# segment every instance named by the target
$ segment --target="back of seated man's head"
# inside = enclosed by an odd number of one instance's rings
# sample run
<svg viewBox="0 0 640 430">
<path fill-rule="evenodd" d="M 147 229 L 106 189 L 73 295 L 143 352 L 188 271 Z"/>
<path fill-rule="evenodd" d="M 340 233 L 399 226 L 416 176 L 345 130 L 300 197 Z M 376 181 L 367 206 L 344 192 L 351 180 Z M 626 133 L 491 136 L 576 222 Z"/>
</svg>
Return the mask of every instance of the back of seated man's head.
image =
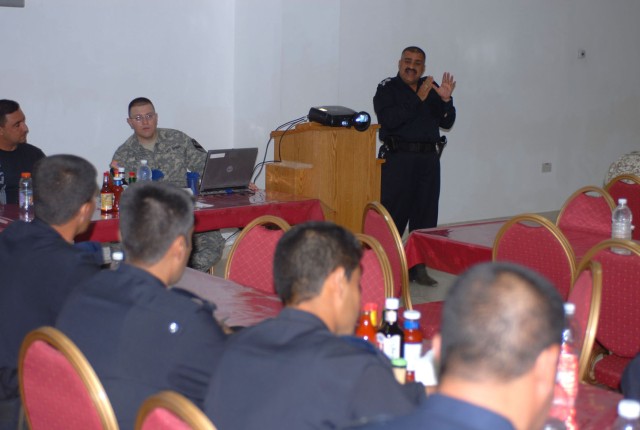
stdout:
<svg viewBox="0 0 640 430">
<path fill-rule="evenodd" d="M 440 374 L 442 379 L 450 375 L 463 380 L 474 381 L 490 380 L 497 382 L 507 382 L 519 377 L 531 369 L 542 351 L 553 345 L 561 342 L 564 319 L 563 301 L 554 286 L 541 276 L 523 267 L 507 263 L 487 263 L 475 267 L 459 277 L 449 291 L 444 305 L 441 331 Z"/>
<path fill-rule="evenodd" d="M 83 158 L 73 155 L 60 154 L 43 158 L 35 164 L 33 174 L 34 209 L 36 217 L 50 225 L 63 225 L 70 221 L 78 211 L 82 205 L 93 202 L 97 195 L 98 189 L 96 180 L 97 172 L 94 166 Z"/>
<path fill-rule="evenodd" d="M 308 222 L 294 227 L 281 238 L 277 246 L 274 259 L 274 279 L 276 291 L 284 304 L 289 305 L 296 305 L 313 298 L 319 294 L 327 277 L 338 268 L 343 268 L 349 281 L 354 271 L 360 267 L 360 261 L 362 254 L 361 246 L 353 234 L 344 228 L 330 222 Z"/>
<path fill-rule="evenodd" d="M 190 196 L 183 190 L 166 183 L 154 182 L 140 182 L 132 185 L 121 195 L 119 221 L 122 244 L 129 261 L 149 265 L 156 263 L 163 257 L 171 245 L 178 237 L 184 236 L 187 246 L 191 247 L 191 235 L 194 222 L 193 209 L 193 202 Z"/>
</svg>

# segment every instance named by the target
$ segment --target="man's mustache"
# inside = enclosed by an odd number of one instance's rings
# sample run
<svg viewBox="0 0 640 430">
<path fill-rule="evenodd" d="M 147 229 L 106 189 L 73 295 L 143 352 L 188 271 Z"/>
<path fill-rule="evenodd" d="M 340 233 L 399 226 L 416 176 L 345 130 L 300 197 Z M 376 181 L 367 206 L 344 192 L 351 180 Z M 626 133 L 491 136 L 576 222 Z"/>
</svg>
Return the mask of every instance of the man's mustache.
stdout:
<svg viewBox="0 0 640 430">
<path fill-rule="evenodd" d="M 405 71 L 405 73 L 407 73 L 411 71 L 415 73 L 416 73 L 418 72 L 414 69 L 410 68 L 406 68 Z"/>
</svg>

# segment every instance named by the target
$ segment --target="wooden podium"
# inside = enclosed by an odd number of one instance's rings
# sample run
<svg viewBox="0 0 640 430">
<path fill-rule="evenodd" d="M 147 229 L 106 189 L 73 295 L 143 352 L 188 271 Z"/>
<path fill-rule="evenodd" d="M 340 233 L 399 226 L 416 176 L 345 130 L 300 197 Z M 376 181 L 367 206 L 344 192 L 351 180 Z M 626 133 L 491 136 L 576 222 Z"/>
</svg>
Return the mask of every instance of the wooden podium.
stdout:
<svg viewBox="0 0 640 430">
<path fill-rule="evenodd" d="M 304 197 L 317 198 L 321 201 L 326 219 L 333 221 L 355 232 L 360 232 L 364 207 L 370 201 L 380 199 L 380 186 L 381 164 L 385 161 L 376 159 L 376 138 L 378 125 L 372 125 L 363 133 L 351 128 L 325 126 L 315 123 L 304 123 L 289 131 L 273 131 L 270 136 L 274 139 L 274 160 L 283 160 L 266 166 L 266 190 L 278 191 Z"/>
</svg>

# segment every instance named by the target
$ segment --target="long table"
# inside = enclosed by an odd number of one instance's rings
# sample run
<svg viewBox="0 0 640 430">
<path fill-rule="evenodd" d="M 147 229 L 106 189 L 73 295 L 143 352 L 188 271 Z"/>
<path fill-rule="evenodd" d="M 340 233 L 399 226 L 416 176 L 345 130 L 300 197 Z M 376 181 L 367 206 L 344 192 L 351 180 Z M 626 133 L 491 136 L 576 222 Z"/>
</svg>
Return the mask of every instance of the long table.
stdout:
<svg viewBox="0 0 640 430">
<path fill-rule="evenodd" d="M 217 320 L 229 326 L 241 326 L 245 327 L 257 324 L 263 320 L 277 315 L 282 308 L 282 303 L 276 295 L 263 292 L 241 285 L 229 280 L 204 273 L 187 267 L 182 277 L 176 284 L 175 287 L 187 290 L 201 298 L 216 305 L 215 316 Z"/>
<path fill-rule="evenodd" d="M 238 228 L 243 227 L 256 218 L 263 215 L 274 215 L 283 218 L 290 224 L 296 224 L 310 220 L 325 220 L 320 200 L 295 196 L 283 193 L 260 191 L 254 194 L 228 194 L 198 197 L 197 204 L 207 207 L 196 208 L 194 213 L 195 219 L 194 232 L 200 232 L 228 228 Z M 77 241 L 91 240 L 102 242 L 118 242 L 118 232 L 119 222 L 118 215 L 104 215 L 96 208 L 91 224 L 86 232 L 76 238 Z M 0 232 L 11 222 L 20 219 L 20 213 L 16 204 L 0 205 Z"/>
<path fill-rule="evenodd" d="M 491 261 L 493 244 L 498 231 L 510 218 L 497 219 L 499 220 L 473 222 L 413 231 L 410 235 L 405 246 L 408 266 L 411 267 L 417 264 L 424 264 L 431 268 L 453 274 L 458 275 L 474 264 Z M 576 259 L 581 259 L 591 247 L 608 238 L 600 234 L 593 234 L 583 231 L 568 230 L 563 233 L 571 245 Z"/>
</svg>

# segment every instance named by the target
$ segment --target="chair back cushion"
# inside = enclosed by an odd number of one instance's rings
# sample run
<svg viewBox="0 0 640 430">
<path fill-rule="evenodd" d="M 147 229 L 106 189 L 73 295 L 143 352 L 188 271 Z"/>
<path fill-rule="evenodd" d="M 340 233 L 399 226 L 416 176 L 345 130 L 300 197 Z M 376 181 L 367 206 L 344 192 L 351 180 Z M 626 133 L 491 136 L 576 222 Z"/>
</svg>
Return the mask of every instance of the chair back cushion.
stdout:
<svg viewBox="0 0 640 430">
<path fill-rule="evenodd" d="M 567 301 L 573 303 L 575 306 L 575 314 L 573 320 L 578 333 L 575 333 L 575 340 L 578 346 L 582 349 L 583 344 L 591 310 L 592 302 L 591 302 L 593 286 L 593 280 L 590 270 L 584 270 L 580 274 L 571 290 Z"/>
<path fill-rule="evenodd" d="M 382 266 L 375 251 L 366 247 L 363 251 L 363 256 L 361 262 L 362 273 L 361 280 L 361 301 L 363 305 L 370 302 L 378 305 L 379 312 L 383 311 L 385 303 L 385 293 L 384 274 Z"/>
<path fill-rule="evenodd" d="M 366 211 L 364 221 L 363 232 L 377 239 L 386 253 L 392 270 L 393 278 L 393 293 L 395 297 L 400 297 L 402 289 L 402 265 L 401 258 L 403 257 L 399 252 L 392 230 L 382 215 L 374 210 L 370 209 Z"/>
<path fill-rule="evenodd" d="M 633 253 L 629 255 L 621 255 L 613 253 L 606 247 L 596 252 L 592 259 L 600 263 L 602 267 L 603 280 L 602 299 L 597 335 L 597 339 L 604 348 L 621 357 L 631 358 L 640 352 L 640 291 L 640 255 Z"/>
<path fill-rule="evenodd" d="M 146 417 L 142 425 L 141 430 L 191 430 L 191 427 L 181 419 L 170 411 L 161 407 L 157 407 L 150 412 Z"/>
<path fill-rule="evenodd" d="M 91 397 L 81 378 L 71 364 L 63 354 L 47 343 L 41 340 L 35 340 L 30 346 L 26 352 L 23 362 L 23 381 L 24 403 L 32 429 L 62 429 L 73 430 L 102 429 L 101 419 L 95 408 Z"/>
<path fill-rule="evenodd" d="M 279 240 L 283 235 L 285 231 L 278 229 L 270 229 L 262 225 L 255 225 L 243 238 L 237 238 L 242 241 L 237 244 L 233 253 L 230 257 L 227 278 L 242 285 L 248 286 L 268 293 L 275 294 L 273 278 L 273 263 L 276 245 Z"/>
<path fill-rule="evenodd" d="M 575 268 L 575 262 L 570 246 L 560 231 L 548 221 L 536 215 L 524 215 L 513 218 L 504 225 L 502 229 L 498 232 L 494 246 L 493 261 L 508 261 L 520 264 L 535 270 L 543 275 L 555 285 L 565 301 L 567 299 L 573 280 Z"/>
<path fill-rule="evenodd" d="M 611 236 L 611 219 L 612 215 L 611 200 L 608 194 L 603 190 L 596 187 L 586 187 L 579 190 L 568 199 L 561 211 L 558 217 L 557 224 L 562 231 L 571 230 L 585 231 L 595 235 L 600 234 L 603 240 Z"/>
</svg>

